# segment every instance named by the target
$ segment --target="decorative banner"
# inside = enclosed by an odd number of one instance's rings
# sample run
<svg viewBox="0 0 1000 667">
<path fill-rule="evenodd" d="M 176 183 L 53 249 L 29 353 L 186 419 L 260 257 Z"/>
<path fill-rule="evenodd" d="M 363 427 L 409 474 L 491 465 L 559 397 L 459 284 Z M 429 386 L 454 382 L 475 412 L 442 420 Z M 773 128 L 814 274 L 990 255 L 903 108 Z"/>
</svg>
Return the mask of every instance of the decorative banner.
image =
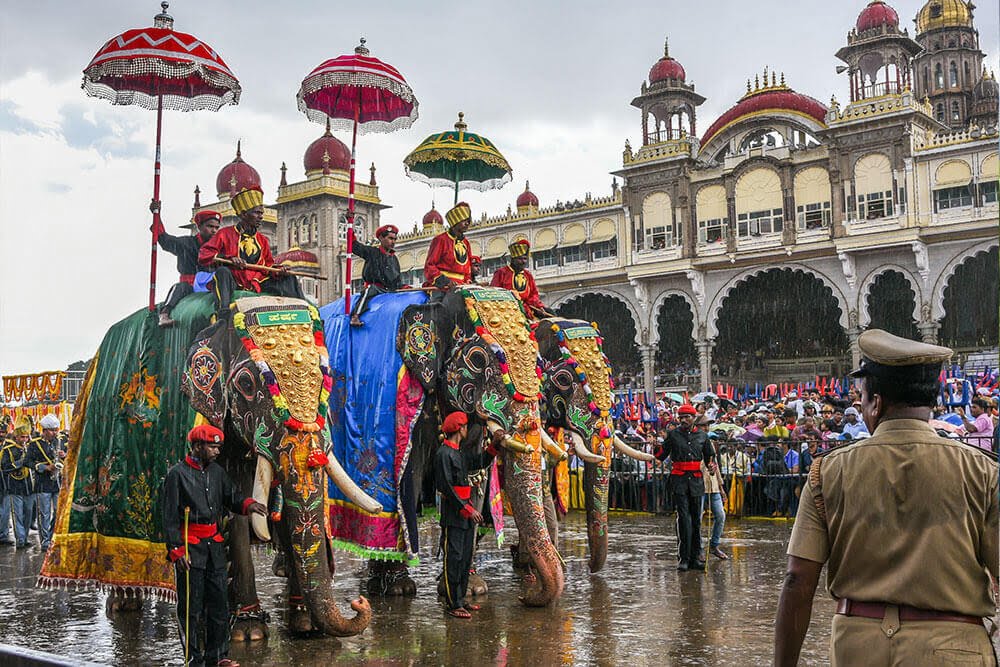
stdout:
<svg viewBox="0 0 1000 667">
<path fill-rule="evenodd" d="M 59 401 L 61 397 L 63 379 L 67 374 L 63 371 L 46 371 L 42 373 L 7 376 L 3 376 L 4 393 L 7 401 Z"/>
<path fill-rule="evenodd" d="M 37 424 L 42 417 L 47 414 L 54 414 L 60 421 L 60 430 L 70 430 L 73 412 L 73 404 L 68 402 L 61 402 L 53 404 L 37 404 L 29 406 L 7 407 L 2 407 L 3 421 L 12 427 L 23 414 L 31 419 L 33 424 Z"/>
</svg>

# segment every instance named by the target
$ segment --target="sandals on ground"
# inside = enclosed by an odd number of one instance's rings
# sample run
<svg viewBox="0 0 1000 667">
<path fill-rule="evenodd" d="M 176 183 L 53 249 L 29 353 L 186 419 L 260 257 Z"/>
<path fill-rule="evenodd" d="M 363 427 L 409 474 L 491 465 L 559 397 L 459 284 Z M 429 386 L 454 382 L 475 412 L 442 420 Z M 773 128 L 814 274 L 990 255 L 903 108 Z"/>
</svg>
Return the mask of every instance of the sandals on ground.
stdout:
<svg viewBox="0 0 1000 667">
<path fill-rule="evenodd" d="M 471 619 L 471 614 L 464 608 L 459 608 L 446 610 L 446 613 L 454 617 L 462 619 Z"/>
</svg>

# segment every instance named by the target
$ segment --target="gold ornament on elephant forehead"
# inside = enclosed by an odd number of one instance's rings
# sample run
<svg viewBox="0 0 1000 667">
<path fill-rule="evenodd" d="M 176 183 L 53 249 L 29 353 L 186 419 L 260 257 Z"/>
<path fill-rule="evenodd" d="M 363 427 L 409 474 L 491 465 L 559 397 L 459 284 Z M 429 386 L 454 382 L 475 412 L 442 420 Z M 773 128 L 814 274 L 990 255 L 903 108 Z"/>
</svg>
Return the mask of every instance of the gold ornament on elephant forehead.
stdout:
<svg viewBox="0 0 1000 667">
<path fill-rule="evenodd" d="M 609 408 L 612 402 L 610 379 L 603 355 L 597 343 L 596 338 L 590 337 L 570 340 L 568 346 L 571 354 L 578 364 L 586 373 L 595 404 L 599 407 L 605 409 Z"/>
<path fill-rule="evenodd" d="M 535 370 L 538 352 L 537 346 L 531 338 L 518 302 L 513 300 L 497 301 L 484 301 L 476 301 L 475 307 L 479 313 L 481 321 L 503 351 L 507 359 L 511 381 L 517 391 L 525 396 L 536 396 L 539 391 L 539 380 Z"/>
<path fill-rule="evenodd" d="M 283 324 L 276 326 L 249 325 L 248 331 L 253 341 L 261 351 L 265 361 L 273 370 L 283 397 L 287 403 L 290 415 L 303 423 L 315 422 L 318 412 L 318 399 L 322 386 L 322 372 L 319 365 L 320 357 L 315 341 L 311 324 Z"/>
</svg>

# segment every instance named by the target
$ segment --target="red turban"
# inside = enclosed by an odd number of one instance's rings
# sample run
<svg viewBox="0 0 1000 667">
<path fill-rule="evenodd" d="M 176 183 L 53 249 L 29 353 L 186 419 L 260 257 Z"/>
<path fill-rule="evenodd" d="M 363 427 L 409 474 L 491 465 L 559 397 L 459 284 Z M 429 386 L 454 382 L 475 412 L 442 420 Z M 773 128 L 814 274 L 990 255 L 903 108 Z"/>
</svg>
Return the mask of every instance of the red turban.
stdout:
<svg viewBox="0 0 1000 667">
<path fill-rule="evenodd" d="M 193 443 L 199 442 L 220 443 L 224 442 L 224 435 L 223 431 L 216 427 L 209 424 L 204 424 L 193 427 L 189 432 L 187 436 L 188 442 Z"/>
<path fill-rule="evenodd" d="M 398 234 L 398 229 L 396 226 L 389 224 L 380 227 L 376 230 L 375 237 L 379 238 L 388 233 L 393 233 Z"/>
<path fill-rule="evenodd" d="M 465 413 L 456 411 L 448 415 L 443 422 L 442 426 L 442 430 L 445 435 L 450 435 L 459 431 L 461 427 L 468 424 L 468 419 Z"/>
<path fill-rule="evenodd" d="M 473 255 L 470 259 L 470 262 L 474 264 L 478 263 L 481 264 L 482 260 L 480 256 Z"/>
<path fill-rule="evenodd" d="M 221 215 L 217 211 L 211 210 L 203 210 L 196 213 L 193 220 L 195 224 L 199 226 L 205 222 L 212 219 L 219 221 L 221 224 Z"/>
<path fill-rule="evenodd" d="M 692 405 L 688 404 L 682 404 L 678 409 L 678 415 L 683 415 L 685 414 L 695 416 L 697 415 L 697 411 Z"/>
</svg>

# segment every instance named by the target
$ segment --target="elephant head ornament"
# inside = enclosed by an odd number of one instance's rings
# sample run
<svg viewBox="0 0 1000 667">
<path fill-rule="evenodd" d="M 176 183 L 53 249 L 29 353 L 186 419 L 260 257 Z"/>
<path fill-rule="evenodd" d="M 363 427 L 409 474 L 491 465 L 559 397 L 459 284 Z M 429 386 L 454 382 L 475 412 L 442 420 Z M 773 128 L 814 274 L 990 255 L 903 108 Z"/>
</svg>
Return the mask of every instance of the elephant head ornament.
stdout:
<svg viewBox="0 0 1000 667">
<path fill-rule="evenodd" d="M 548 318 L 540 321 L 535 331 L 543 364 L 542 368 L 543 394 L 545 398 L 544 422 L 546 427 L 560 427 L 568 437 L 576 454 L 584 463 L 584 489 L 590 557 L 589 568 L 593 573 L 602 569 L 607 557 L 608 488 L 613 447 L 637 460 L 650 461 L 652 456 L 635 450 L 624 443 L 614 433 L 610 411 L 612 400 L 611 368 L 603 349 L 603 341 L 596 325 L 580 320 Z"/>
<path fill-rule="evenodd" d="M 237 300 L 237 312 L 201 332 L 189 351 L 183 386 L 193 408 L 211 423 L 227 431 L 228 460 L 257 459 L 253 480 L 253 498 L 269 506 L 271 524 L 277 526 L 295 588 L 299 591 L 316 627 L 333 636 L 348 636 L 360 633 L 369 623 L 372 611 L 363 597 L 351 603 L 357 614 L 352 618 L 343 617 L 332 600 L 331 581 L 333 566 L 326 527 L 325 488 L 327 475 L 360 506 L 376 512 L 380 507 L 349 479 L 329 450 L 324 419 L 331 380 L 318 312 L 304 301 L 275 297 L 252 297 Z M 262 540 L 270 540 L 268 520 L 257 516 L 252 521 L 253 530 Z M 246 447 L 237 453 L 228 441 L 235 439 Z"/>
<path fill-rule="evenodd" d="M 538 348 L 521 303 L 511 291 L 487 287 L 465 286 L 452 290 L 439 302 L 407 307 L 399 326 L 396 344 L 407 370 L 417 378 L 430 398 L 425 405 L 426 420 L 433 425 L 428 436 L 436 444 L 436 430 L 442 414 L 456 410 L 468 413 L 471 421 L 485 428 L 503 447 L 499 456 L 503 471 L 504 492 L 514 515 L 523 548 L 530 554 L 537 573 L 537 584 L 521 600 L 529 606 L 545 606 L 560 597 L 564 583 L 562 563 L 546 529 L 542 504 L 541 450 L 557 447 L 540 427 L 539 410 L 540 377 L 538 367 Z"/>
</svg>

